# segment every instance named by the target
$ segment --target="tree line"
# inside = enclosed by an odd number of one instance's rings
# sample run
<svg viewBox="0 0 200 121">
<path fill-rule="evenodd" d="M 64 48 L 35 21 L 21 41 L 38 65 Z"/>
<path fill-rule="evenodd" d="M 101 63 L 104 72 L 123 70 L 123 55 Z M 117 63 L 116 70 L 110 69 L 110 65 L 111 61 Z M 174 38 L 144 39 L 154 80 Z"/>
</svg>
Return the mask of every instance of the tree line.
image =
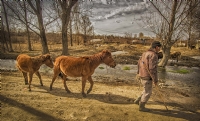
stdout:
<svg viewBox="0 0 200 121">
<path fill-rule="evenodd" d="M 68 42 L 73 40 L 71 39 L 69 40 L 70 37 L 72 37 L 72 33 L 83 34 L 84 38 L 84 42 L 86 42 L 87 36 L 93 33 L 93 27 L 86 12 L 85 13 L 81 12 L 80 7 L 81 3 L 77 0 L 67 0 L 45 1 L 37 0 L 17 1 L 13 1 L 1 0 L 2 8 L 3 8 L 1 22 L 1 33 L 2 37 L 1 41 L 3 50 L 6 51 L 13 52 L 11 36 L 11 30 L 15 30 L 14 32 L 21 30 L 25 31 L 27 35 L 28 50 L 32 52 L 30 37 L 30 33 L 33 32 L 40 37 L 40 41 L 42 46 L 42 53 L 44 54 L 49 53 L 49 49 L 47 45 L 47 41 L 46 32 L 50 29 L 56 29 L 55 31 L 61 32 L 62 40 L 62 55 L 69 55 L 68 48 Z"/>
</svg>

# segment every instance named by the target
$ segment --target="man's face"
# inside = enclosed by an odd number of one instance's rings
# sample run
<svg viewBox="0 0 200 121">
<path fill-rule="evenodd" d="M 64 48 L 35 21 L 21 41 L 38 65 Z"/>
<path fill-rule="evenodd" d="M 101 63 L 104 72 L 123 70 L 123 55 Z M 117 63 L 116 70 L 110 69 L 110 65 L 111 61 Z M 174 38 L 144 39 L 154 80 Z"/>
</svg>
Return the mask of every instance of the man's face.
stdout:
<svg viewBox="0 0 200 121">
<path fill-rule="evenodd" d="M 161 49 L 161 47 L 156 46 L 155 50 L 157 51 L 155 52 L 159 52 Z"/>
</svg>

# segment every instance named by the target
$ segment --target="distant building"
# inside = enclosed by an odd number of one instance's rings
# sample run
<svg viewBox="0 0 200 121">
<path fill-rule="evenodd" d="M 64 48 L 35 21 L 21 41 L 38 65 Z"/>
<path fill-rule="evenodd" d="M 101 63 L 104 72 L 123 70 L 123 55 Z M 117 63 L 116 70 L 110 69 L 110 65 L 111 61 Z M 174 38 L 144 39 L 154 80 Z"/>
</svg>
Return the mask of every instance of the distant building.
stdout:
<svg viewBox="0 0 200 121">
<path fill-rule="evenodd" d="M 94 39 L 90 40 L 90 43 L 100 43 L 104 40 L 102 39 Z"/>
<path fill-rule="evenodd" d="M 114 0 L 101 0 L 101 3 L 106 4 L 111 4 L 117 2 Z"/>
<path fill-rule="evenodd" d="M 107 4 L 107 0 L 101 0 L 101 1 L 103 4 Z"/>
</svg>

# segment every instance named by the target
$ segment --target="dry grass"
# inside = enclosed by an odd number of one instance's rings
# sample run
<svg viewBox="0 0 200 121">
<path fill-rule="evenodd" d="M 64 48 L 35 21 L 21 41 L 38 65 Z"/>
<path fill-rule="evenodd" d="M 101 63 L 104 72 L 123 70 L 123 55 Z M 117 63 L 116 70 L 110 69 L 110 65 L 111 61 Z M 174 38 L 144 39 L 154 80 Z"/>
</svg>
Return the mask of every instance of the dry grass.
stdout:
<svg viewBox="0 0 200 121">
<path fill-rule="evenodd" d="M 177 48 L 173 47 L 172 46 L 171 51 L 172 53 L 177 51 L 181 52 L 182 55 L 187 56 L 200 56 L 200 51 L 196 49 L 191 49 L 193 50 L 186 48 L 188 47 L 175 47 Z"/>
</svg>

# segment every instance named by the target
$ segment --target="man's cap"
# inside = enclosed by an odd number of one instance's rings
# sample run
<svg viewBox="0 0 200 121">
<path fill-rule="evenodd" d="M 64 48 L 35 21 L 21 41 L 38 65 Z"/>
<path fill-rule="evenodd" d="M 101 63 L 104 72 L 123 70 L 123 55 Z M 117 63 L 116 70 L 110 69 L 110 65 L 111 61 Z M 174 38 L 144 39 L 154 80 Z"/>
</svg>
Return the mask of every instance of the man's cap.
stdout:
<svg viewBox="0 0 200 121">
<path fill-rule="evenodd" d="M 157 47 L 155 46 L 161 47 L 162 46 L 160 42 L 158 41 L 154 41 L 151 46 L 153 48 Z"/>
</svg>

